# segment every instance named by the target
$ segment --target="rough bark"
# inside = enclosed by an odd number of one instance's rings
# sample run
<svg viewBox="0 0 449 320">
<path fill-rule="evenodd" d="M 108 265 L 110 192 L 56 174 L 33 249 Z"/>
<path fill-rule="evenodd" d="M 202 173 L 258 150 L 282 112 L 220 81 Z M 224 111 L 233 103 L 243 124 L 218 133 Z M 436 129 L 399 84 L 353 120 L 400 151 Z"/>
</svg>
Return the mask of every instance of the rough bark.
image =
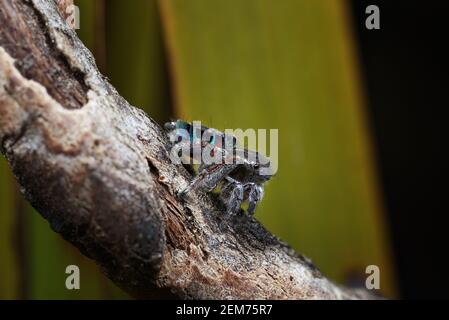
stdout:
<svg viewBox="0 0 449 320">
<path fill-rule="evenodd" d="M 54 1 L 0 0 L 0 146 L 22 188 L 25 196 L 43 217 L 49 221 L 51 228 L 77 247 L 83 254 L 96 261 L 109 278 L 136 297 L 173 297 L 203 299 L 332 299 L 373 297 L 364 291 L 350 290 L 337 286 L 323 276 L 314 265 L 271 234 L 255 219 L 246 215 L 230 217 L 224 214 L 222 205 L 210 195 L 193 191 L 186 200 L 176 196 L 193 178 L 184 168 L 170 163 L 167 137 L 159 125 L 140 110 L 129 105 L 97 70 L 93 57 L 63 20 Z"/>
</svg>

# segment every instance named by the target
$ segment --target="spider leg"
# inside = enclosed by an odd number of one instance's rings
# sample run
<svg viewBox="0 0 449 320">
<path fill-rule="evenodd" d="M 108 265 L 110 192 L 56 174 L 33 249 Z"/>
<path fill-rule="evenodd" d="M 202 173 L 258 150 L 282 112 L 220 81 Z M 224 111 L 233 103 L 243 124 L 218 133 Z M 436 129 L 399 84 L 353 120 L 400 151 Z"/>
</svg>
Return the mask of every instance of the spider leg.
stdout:
<svg viewBox="0 0 449 320">
<path fill-rule="evenodd" d="M 253 215 L 256 209 L 257 204 L 262 200 L 263 196 L 263 188 L 261 185 L 253 183 L 249 183 L 245 185 L 245 189 L 248 193 L 248 208 L 247 210 L 249 215 Z"/>
<path fill-rule="evenodd" d="M 205 169 L 206 171 L 209 165 L 207 165 L 203 162 L 199 165 L 198 170 L 198 172 L 199 174 L 203 172 Z"/>
<path fill-rule="evenodd" d="M 235 164 L 226 164 L 214 164 L 203 166 L 201 171 L 192 181 L 181 193 L 184 194 L 194 189 L 199 189 L 207 191 L 211 191 L 215 189 L 220 181 L 221 181 L 239 165 Z"/>
<path fill-rule="evenodd" d="M 242 203 L 244 198 L 244 189 L 243 184 L 231 178 L 227 177 L 226 179 L 227 181 L 222 190 L 221 195 L 223 200 L 226 205 L 228 215 L 229 214 L 234 214 L 239 212 Z"/>
</svg>

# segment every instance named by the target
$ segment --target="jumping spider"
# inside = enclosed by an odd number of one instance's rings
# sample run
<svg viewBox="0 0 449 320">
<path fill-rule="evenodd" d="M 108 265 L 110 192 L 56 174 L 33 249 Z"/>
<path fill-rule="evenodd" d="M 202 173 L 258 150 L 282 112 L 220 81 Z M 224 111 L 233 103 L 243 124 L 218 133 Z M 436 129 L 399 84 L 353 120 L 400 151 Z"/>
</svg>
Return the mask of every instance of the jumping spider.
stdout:
<svg viewBox="0 0 449 320">
<path fill-rule="evenodd" d="M 173 146 L 177 146 L 180 149 L 188 150 L 188 160 L 187 168 L 196 175 L 191 182 L 180 194 L 184 195 L 191 190 L 198 189 L 208 192 L 219 190 L 219 196 L 225 205 L 228 213 L 233 214 L 239 213 L 244 202 L 248 203 L 247 213 L 253 216 L 257 205 L 262 199 L 264 194 L 264 183 L 272 177 L 269 159 L 257 152 L 237 147 L 236 137 L 205 126 L 197 126 L 181 120 L 164 124 Z M 213 156 L 216 152 L 222 161 L 207 164 L 198 159 L 199 167 L 195 170 L 191 160 L 195 158 L 193 150 L 195 146 L 199 147 L 203 150 L 208 149 Z"/>
</svg>

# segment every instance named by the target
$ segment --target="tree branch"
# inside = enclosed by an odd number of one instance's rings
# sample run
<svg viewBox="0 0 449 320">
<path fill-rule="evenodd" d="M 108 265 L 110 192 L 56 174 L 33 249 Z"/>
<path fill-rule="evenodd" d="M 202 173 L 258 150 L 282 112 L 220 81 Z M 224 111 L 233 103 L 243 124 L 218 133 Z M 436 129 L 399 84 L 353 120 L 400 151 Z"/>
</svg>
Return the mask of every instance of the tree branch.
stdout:
<svg viewBox="0 0 449 320">
<path fill-rule="evenodd" d="M 308 299 L 371 298 L 365 291 L 353 291 L 337 286 L 322 276 L 312 263 L 265 230 L 254 218 L 246 216 L 228 217 L 219 202 L 209 195 L 193 191 L 185 201 L 174 196 L 187 185 L 192 178 L 185 168 L 170 163 L 167 138 L 161 127 L 143 112 L 129 105 L 97 70 L 92 56 L 61 17 L 54 2 L 39 0 L 0 0 L 0 146 L 23 189 L 24 195 L 57 232 L 87 256 L 95 260 L 110 279 L 136 297 L 173 297 L 203 299 Z"/>
</svg>

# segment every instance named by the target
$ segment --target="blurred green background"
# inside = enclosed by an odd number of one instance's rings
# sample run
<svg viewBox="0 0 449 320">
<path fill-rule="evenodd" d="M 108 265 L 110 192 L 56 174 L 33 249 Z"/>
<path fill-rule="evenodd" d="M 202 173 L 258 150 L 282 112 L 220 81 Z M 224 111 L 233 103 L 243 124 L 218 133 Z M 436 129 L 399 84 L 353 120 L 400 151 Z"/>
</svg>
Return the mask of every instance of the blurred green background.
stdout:
<svg viewBox="0 0 449 320">
<path fill-rule="evenodd" d="M 252 128 L 279 129 L 279 169 L 277 175 L 266 187 L 266 196 L 255 214 L 267 228 L 314 261 L 326 276 L 342 284 L 363 284 L 367 265 L 379 265 L 381 272 L 381 293 L 388 297 L 396 297 L 396 286 L 388 236 L 369 131 L 365 117 L 365 103 L 352 23 L 348 11 L 348 3 L 343 0 L 160 0 L 106 0 L 79 0 L 74 3 L 80 7 L 81 27 L 77 32 L 96 57 L 98 66 L 118 90 L 131 104 L 143 109 L 160 124 L 172 118 L 201 121 L 206 125 L 218 128 Z M 128 298 L 125 294 L 101 274 L 93 262 L 84 257 L 52 231 L 47 224 L 22 198 L 5 160 L 0 158 L 0 299 L 66 299 Z M 81 268 L 81 290 L 65 290 L 65 266 L 75 264 Z"/>
</svg>

